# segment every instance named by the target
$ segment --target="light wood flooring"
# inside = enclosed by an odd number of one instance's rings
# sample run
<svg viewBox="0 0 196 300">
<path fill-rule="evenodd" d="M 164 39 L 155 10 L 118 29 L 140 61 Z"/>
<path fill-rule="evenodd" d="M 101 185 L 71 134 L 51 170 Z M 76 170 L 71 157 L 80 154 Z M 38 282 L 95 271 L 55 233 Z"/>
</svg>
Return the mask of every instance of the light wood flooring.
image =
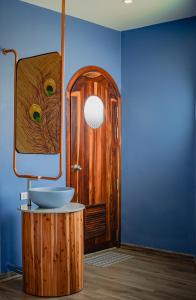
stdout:
<svg viewBox="0 0 196 300">
<path fill-rule="evenodd" d="M 59 298 L 61 299 L 74 300 L 89 300 L 94 299 L 109 300 L 113 299 L 120 300 L 177 300 L 196 300 L 196 266 L 192 260 L 180 258 L 181 257 L 164 257 L 164 255 L 159 255 L 155 253 L 142 253 L 137 251 L 133 251 L 122 249 L 117 250 L 135 256 L 129 260 L 122 262 L 106 268 L 103 268 L 85 265 L 85 288 L 79 293 L 71 296 Z M 25 300 L 38 299 L 35 297 L 25 295 L 22 290 L 22 278 L 17 278 L 6 282 L 0 282 L 0 300 Z"/>
</svg>

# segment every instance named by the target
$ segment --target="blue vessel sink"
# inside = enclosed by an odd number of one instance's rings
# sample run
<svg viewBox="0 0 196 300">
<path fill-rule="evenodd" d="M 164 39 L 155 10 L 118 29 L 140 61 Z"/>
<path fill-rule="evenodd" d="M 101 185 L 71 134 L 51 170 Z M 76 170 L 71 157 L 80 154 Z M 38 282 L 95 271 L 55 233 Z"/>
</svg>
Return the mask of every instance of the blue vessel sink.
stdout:
<svg viewBox="0 0 196 300">
<path fill-rule="evenodd" d="M 39 188 L 31 188 L 29 191 L 29 199 L 35 204 L 41 208 L 57 208 L 62 207 L 71 201 L 74 195 L 74 188 L 68 187 L 43 187 Z"/>
</svg>

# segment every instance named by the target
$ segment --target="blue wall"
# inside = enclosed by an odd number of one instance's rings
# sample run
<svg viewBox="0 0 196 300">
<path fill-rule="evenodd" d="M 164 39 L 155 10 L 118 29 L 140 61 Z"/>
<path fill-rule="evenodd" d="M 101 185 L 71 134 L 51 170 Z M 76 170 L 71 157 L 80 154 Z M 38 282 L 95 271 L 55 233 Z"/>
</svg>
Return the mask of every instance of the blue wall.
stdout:
<svg viewBox="0 0 196 300">
<path fill-rule="evenodd" d="M 6 57 L 0 54 L 0 113 L 1 117 L 0 126 L 0 203 L 1 253 L 2 271 L 6 271 L 6 263 L 21 264 L 21 238 L 20 215 L 16 208 L 20 205 L 19 197 L 19 193 L 26 189 L 26 181 L 15 177 L 12 170 L 13 128 L 13 58 L 11 55 Z M 60 14 L 15 0 L 0 0 L 0 47 L 15 48 L 19 51 L 21 57 L 26 57 L 46 52 L 60 50 L 60 41 L 61 19 Z M 66 36 L 67 40 L 66 49 L 66 83 L 77 70 L 82 67 L 88 65 L 97 65 L 107 70 L 114 77 L 120 88 L 121 80 L 121 35 L 119 32 L 89 23 L 72 17 L 67 17 L 67 29 Z M 39 156 L 37 157 L 31 156 L 30 159 L 19 157 L 19 170 L 24 170 L 44 174 L 48 173 L 52 175 L 56 174 L 57 170 L 55 163 L 57 159 L 52 159 L 48 157 Z M 65 173 L 63 178 L 54 184 L 65 185 Z"/>
<path fill-rule="evenodd" d="M 127 31 L 122 33 L 122 84 L 123 106 L 123 197 L 122 212 L 122 238 L 123 242 L 188 253 L 196 253 L 195 242 L 195 208 L 194 185 L 194 106 L 196 82 L 195 74 L 196 70 L 196 17 L 184 20 L 157 25 L 135 30 Z"/>
</svg>

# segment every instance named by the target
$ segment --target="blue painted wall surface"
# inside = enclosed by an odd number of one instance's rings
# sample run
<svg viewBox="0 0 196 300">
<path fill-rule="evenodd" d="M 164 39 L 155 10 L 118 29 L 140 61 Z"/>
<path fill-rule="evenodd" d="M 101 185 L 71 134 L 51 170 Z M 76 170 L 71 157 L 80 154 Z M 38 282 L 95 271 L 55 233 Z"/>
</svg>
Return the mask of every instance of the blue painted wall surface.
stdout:
<svg viewBox="0 0 196 300">
<path fill-rule="evenodd" d="M 15 177 L 12 170 L 13 127 L 13 57 L 0 55 L 0 131 L 0 203 L 1 253 L 2 271 L 6 271 L 6 264 L 9 263 L 21 265 L 21 238 L 20 213 L 16 211 L 19 204 L 19 193 L 26 189 L 26 181 Z M 26 4 L 16 0 L 0 0 L 0 47 L 15 48 L 19 51 L 21 58 L 52 51 L 60 50 L 60 41 L 61 19 L 60 14 L 34 6 Z M 72 17 L 67 17 L 66 50 L 66 83 L 77 70 L 82 67 L 88 65 L 97 65 L 107 70 L 114 77 L 120 88 L 121 80 L 121 35 L 119 32 L 89 23 Z M 37 157 L 31 156 L 29 159 L 19 156 L 19 169 L 41 174 L 49 174 L 54 175 L 57 171 L 56 164 L 57 158 L 52 159 L 48 157 L 39 156 Z M 65 173 L 63 178 L 56 183 L 51 184 L 65 185 Z M 42 185 L 49 184 L 41 182 Z"/>
<path fill-rule="evenodd" d="M 194 165 L 194 108 L 196 81 L 195 75 L 196 67 L 196 18 L 189 19 L 128 31 L 122 33 L 122 85 L 123 107 L 123 187 L 122 220 L 122 238 L 123 242 L 188 253 L 196 253 L 195 242 L 195 228 Z"/>
</svg>

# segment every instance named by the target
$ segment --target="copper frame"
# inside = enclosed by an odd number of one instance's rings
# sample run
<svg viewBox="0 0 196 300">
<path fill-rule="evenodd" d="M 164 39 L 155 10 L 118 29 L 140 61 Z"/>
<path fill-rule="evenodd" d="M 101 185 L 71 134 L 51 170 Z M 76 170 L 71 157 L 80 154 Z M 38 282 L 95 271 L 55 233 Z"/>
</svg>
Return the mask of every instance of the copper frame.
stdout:
<svg viewBox="0 0 196 300">
<path fill-rule="evenodd" d="M 15 49 L 3 49 L 2 52 L 5 56 L 6 55 L 10 53 L 14 54 L 15 59 L 14 72 L 14 140 L 13 161 L 13 169 L 16 176 L 20 178 L 25 178 L 35 180 L 43 179 L 46 180 L 57 180 L 62 176 L 63 170 L 63 139 L 64 117 L 64 86 L 65 76 L 64 69 L 65 61 L 64 63 L 65 55 L 65 0 L 62 0 L 62 11 L 61 44 L 61 118 L 60 139 L 60 143 L 59 164 L 59 173 L 56 177 L 42 176 L 33 175 L 27 174 L 19 174 L 17 170 L 17 161 L 16 140 L 16 104 L 17 98 L 16 94 L 17 80 L 16 72 L 17 64 L 19 58 L 18 53 Z"/>
</svg>

